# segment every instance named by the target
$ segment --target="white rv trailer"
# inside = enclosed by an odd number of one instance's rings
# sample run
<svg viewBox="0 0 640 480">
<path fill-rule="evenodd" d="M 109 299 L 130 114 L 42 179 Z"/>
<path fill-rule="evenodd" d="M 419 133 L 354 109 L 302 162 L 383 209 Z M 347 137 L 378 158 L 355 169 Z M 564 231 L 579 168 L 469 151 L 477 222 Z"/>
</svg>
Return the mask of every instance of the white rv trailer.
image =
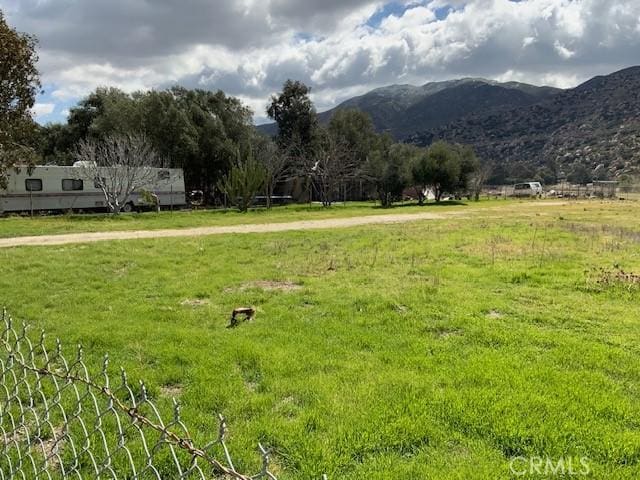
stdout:
<svg viewBox="0 0 640 480">
<path fill-rule="evenodd" d="M 0 191 L 0 214 L 13 212 L 86 210 L 104 210 L 108 207 L 101 189 L 95 186 L 93 182 L 82 177 L 81 167 L 67 166 L 36 166 L 31 171 L 26 167 L 22 167 L 17 170 L 11 169 L 8 176 L 8 184 L 6 189 Z M 157 172 L 155 176 L 156 180 L 144 189 L 156 194 L 162 207 L 178 207 L 186 205 L 184 177 L 182 169 L 154 168 Z M 142 192 L 134 192 L 122 210 L 128 212 L 135 209 L 151 206 L 145 200 Z"/>
</svg>

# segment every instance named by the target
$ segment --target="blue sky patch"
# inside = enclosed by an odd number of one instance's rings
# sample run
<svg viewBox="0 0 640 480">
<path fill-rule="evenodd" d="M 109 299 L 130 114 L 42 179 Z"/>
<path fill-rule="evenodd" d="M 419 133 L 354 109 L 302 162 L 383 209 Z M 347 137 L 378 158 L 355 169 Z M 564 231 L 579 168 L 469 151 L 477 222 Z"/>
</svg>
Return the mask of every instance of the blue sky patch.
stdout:
<svg viewBox="0 0 640 480">
<path fill-rule="evenodd" d="M 407 3 L 398 1 L 394 1 L 386 4 L 373 15 L 369 19 L 366 23 L 369 27 L 378 28 L 384 19 L 392 15 L 400 18 L 406 11 L 421 5 L 428 5 L 430 1 L 416 1 Z M 455 10 L 452 6 L 447 5 L 433 10 L 437 20 L 444 20 L 451 12 Z"/>
<path fill-rule="evenodd" d="M 389 3 L 385 4 L 383 8 L 379 10 L 373 15 L 369 19 L 366 23 L 369 26 L 373 28 L 378 28 L 384 19 L 392 15 L 399 17 L 403 15 L 407 10 L 417 5 L 415 4 L 404 4 L 400 2 L 394 2 Z"/>
<path fill-rule="evenodd" d="M 53 97 L 52 94 L 57 88 L 54 84 L 46 84 L 43 89 L 43 93 L 37 96 L 36 109 L 37 109 L 38 104 L 43 105 L 51 104 L 56 105 L 51 113 L 41 114 L 35 116 L 36 121 L 41 124 L 66 122 L 68 110 L 77 104 L 79 99 L 71 99 L 63 100 Z"/>
<path fill-rule="evenodd" d="M 442 20 L 446 19 L 449 14 L 455 10 L 453 7 L 449 6 L 444 6 L 446 7 L 441 7 L 435 10 L 434 12 L 437 19 L 438 20 Z"/>
</svg>

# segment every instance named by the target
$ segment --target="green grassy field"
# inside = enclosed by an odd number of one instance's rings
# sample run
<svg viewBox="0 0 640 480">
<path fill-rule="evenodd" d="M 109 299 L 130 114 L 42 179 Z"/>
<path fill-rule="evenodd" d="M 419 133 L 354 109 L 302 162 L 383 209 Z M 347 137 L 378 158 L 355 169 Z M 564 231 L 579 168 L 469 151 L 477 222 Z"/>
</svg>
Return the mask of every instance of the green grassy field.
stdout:
<svg viewBox="0 0 640 480">
<path fill-rule="evenodd" d="M 202 441 L 215 435 L 214 413 L 224 413 L 231 429 L 229 443 L 240 468 L 257 469 L 256 442 L 274 447 L 273 460 L 280 479 L 318 479 L 323 472 L 331 479 L 512 479 L 508 464 L 513 457 L 589 458 L 590 478 L 634 479 L 640 477 L 640 314 L 640 285 L 613 278 L 617 269 L 640 273 L 639 204 L 590 202 L 539 209 L 480 209 L 465 218 L 337 230 L 98 243 L 57 247 L 26 247 L 0 250 L 0 304 L 5 304 L 14 317 L 44 328 L 69 346 L 82 342 L 89 362 L 97 368 L 104 352 L 135 379 L 144 377 L 161 406 L 170 407 L 160 388 L 169 385 L 176 391 L 195 439 Z M 233 307 L 256 305 L 257 318 L 234 329 L 225 328 Z M 68 231 L 67 218 L 37 219 L 49 231 Z M 263 219 L 261 212 L 248 215 L 220 214 L 218 218 Z M 136 220 L 115 220 L 118 229 Z M 338 208 L 316 214 L 342 215 Z M 288 218 L 289 209 L 276 214 Z"/>
<path fill-rule="evenodd" d="M 86 214 L 47 216 L 15 216 L 0 217 L 0 238 L 23 236 L 123 230 L 144 230 L 233 225 L 248 223 L 263 223 L 318 219 L 338 218 L 395 213 L 402 213 L 428 209 L 439 211 L 456 210 L 462 208 L 485 208 L 520 203 L 532 203 L 532 201 L 502 200 L 484 200 L 480 202 L 467 202 L 461 205 L 456 202 L 442 202 L 439 206 L 433 203 L 420 208 L 416 203 L 397 204 L 393 209 L 381 208 L 373 202 L 364 202 L 336 203 L 332 208 L 324 208 L 318 204 L 290 205 L 269 210 L 262 208 L 253 209 L 246 213 L 240 213 L 235 210 L 202 210 L 164 211 L 159 214 L 152 212 L 125 214 L 114 216 L 106 214 Z"/>
</svg>

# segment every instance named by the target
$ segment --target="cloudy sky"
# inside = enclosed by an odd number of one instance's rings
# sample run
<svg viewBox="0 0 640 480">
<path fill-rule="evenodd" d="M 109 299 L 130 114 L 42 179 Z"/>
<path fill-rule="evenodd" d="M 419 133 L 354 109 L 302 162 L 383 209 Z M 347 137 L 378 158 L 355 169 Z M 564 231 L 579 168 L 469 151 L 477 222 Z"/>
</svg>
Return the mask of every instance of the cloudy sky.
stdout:
<svg viewBox="0 0 640 480">
<path fill-rule="evenodd" d="M 0 0 L 0 6 L 11 25 L 40 38 L 40 69 L 45 90 L 34 110 L 40 122 L 65 120 L 69 107 L 98 86 L 116 86 L 128 91 L 163 88 L 174 84 L 207 89 L 221 89 L 244 100 L 254 111 L 257 124 L 265 121 L 264 109 L 269 95 L 279 90 L 286 78 L 300 79 L 313 87 L 313 98 L 320 111 L 376 87 L 396 83 L 422 84 L 429 81 L 472 76 L 566 87 L 574 86 L 590 77 L 640 63 L 640 0 L 466 0 L 382 1 L 361 0 Z"/>
</svg>

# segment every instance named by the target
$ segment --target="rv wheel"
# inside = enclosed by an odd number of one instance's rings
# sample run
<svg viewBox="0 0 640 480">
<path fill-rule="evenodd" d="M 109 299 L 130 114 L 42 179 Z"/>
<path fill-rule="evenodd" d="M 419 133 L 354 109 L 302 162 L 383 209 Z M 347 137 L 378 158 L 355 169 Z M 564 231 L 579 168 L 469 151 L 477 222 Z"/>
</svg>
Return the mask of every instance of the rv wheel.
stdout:
<svg viewBox="0 0 640 480">
<path fill-rule="evenodd" d="M 122 211 L 125 213 L 131 213 L 133 210 L 133 205 L 132 203 L 128 203 L 123 206 Z"/>
</svg>

